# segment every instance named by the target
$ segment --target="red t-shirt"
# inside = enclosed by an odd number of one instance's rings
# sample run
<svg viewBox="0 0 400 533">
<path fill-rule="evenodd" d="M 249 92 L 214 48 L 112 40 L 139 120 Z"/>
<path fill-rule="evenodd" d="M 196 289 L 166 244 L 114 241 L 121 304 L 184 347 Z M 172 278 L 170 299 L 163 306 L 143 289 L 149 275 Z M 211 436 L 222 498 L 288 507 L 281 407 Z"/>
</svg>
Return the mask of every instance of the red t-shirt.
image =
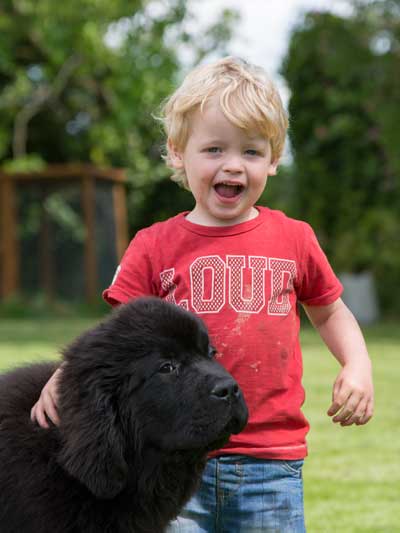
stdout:
<svg viewBox="0 0 400 533">
<path fill-rule="evenodd" d="M 194 224 L 186 220 L 184 213 L 140 231 L 131 242 L 123 258 L 111 285 L 102 295 L 112 306 L 143 295 L 155 295 L 181 306 L 201 316 L 208 328 L 212 342 L 218 351 L 217 358 L 237 380 L 244 394 L 249 410 L 249 423 L 241 434 L 232 436 L 229 442 L 218 454 L 243 454 L 266 459 L 300 459 L 307 455 L 306 435 L 310 426 L 300 410 L 304 400 L 304 390 L 302 386 L 302 361 L 299 340 L 300 317 L 297 302 L 313 305 L 326 305 L 332 303 L 341 295 L 342 287 L 332 270 L 310 226 L 303 222 L 291 219 L 280 212 L 258 206 L 259 215 L 250 221 L 228 227 L 210 227 Z"/>
</svg>

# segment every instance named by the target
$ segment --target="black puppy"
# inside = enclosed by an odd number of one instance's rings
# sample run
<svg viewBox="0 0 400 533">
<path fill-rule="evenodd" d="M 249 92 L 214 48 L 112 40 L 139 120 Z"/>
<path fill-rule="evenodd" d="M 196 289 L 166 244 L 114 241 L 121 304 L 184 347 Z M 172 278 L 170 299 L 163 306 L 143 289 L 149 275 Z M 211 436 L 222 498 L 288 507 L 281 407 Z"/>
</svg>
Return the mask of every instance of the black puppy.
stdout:
<svg viewBox="0 0 400 533">
<path fill-rule="evenodd" d="M 45 430 L 30 421 L 29 412 L 56 366 L 51 363 L 36 364 L 0 375 L 0 533 L 155 533 L 163 531 L 195 490 L 209 450 L 218 448 L 234 433 L 241 431 L 247 421 L 247 410 L 237 383 L 214 359 L 206 330 L 201 320 L 185 310 L 156 298 L 143 298 L 123 306 L 113 312 L 110 318 L 81 336 L 65 350 L 63 368 L 59 383 L 59 426 Z"/>
</svg>

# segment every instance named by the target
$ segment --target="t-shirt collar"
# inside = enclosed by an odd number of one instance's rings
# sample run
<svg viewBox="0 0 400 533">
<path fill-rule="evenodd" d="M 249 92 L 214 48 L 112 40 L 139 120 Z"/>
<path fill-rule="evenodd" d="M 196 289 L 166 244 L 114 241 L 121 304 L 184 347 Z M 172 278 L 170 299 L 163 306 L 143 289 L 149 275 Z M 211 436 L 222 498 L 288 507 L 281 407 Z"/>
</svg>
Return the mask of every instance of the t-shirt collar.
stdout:
<svg viewBox="0 0 400 533">
<path fill-rule="evenodd" d="M 177 222 L 187 230 L 200 235 L 216 237 L 221 236 L 229 236 L 247 232 L 252 230 L 261 224 L 265 222 L 268 215 L 268 208 L 257 206 L 256 207 L 259 213 L 258 216 L 248 221 L 232 225 L 224 226 L 207 226 L 196 224 L 187 220 L 186 217 L 189 211 L 184 212 L 179 215 Z"/>
</svg>

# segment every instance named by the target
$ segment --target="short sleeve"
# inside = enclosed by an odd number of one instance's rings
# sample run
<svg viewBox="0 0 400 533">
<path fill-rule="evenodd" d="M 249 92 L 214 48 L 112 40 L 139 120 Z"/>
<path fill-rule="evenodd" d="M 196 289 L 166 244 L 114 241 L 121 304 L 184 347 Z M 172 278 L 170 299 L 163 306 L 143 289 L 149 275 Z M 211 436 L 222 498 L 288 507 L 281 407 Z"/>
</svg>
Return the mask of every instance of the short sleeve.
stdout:
<svg viewBox="0 0 400 533">
<path fill-rule="evenodd" d="M 111 284 L 102 294 L 104 300 L 111 305 L 115 306 L 122 303 L 126 303 L 133 298 L 154 294 L 152 279 L 152 270 L 148 252 L 146 245 L 146 240 L 144 230 L 138 232 L 129 245 L 117 269 Z"/>
<path fill-rule="evenodd" d="M 303 223 L 304 232 L 302 245 L 303 251 L 302 258 L 300 262 L 300 269 L 299 284 L 297 291 L 299 301 L 307 305 L 328 305 L 338 299 L 341 295 L 343 291 L 342 285 L 332 269 L 326 256 L 320 246 L 313 230 L 308 224 Z"/>
</svg>

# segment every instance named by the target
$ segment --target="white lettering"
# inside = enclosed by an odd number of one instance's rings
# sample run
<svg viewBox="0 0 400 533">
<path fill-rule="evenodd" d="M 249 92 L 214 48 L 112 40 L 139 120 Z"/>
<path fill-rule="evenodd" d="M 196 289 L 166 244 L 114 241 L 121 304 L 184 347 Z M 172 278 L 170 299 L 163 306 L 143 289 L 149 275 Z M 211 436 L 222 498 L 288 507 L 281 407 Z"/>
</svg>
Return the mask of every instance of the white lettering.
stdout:
<svg viewBox="0 0 400 533">
<path fill-rule="evenodd" d="M 175 304 L 187 310 L 189 309 L 188 300 L 182 300 L 177 304 L 175 297 L 175 293 L 177 286 L 174 282 L 175 273 L 175 269 L 171 268 L 160 273 L 161 285 L 162 288 L 167 294 L 164 299 L 168 302 Z"/>
<path fill-rule="evenodd" d="M 251 270 L 251 283 L 245 284 L 244 280 L 245 260 L 245 256 L 227 256 L 227 264 L 229 275 L 229 300 L 231 307 L 238 312 L 259 313 L 265 304 L 265 275 L 264 273 L 267 268 L 267 259 L 263 257 L 249 256 L 249 266 Z M 249 294 L 252 296 L 247 296 Z"/>
<path fill-rule="evenodd" d="M 217 313 L 221 310 L 225 303 L 225 262 L 218 256 L 204 256 L 196 259 L 190 267 L 191 291 L 192 306 L 196 313 Z M 207 274 L 211 280 L 207 287 L 206 283 L 206 278 Z"/>
<path fill-rule="evenodd" d="M 230 307 L 239 313 L 260 313 L 264 307 L 269 315 L 288 315 L 291 309 L 290 295 L 294 290 L 294 280 L 297 274 L 295 261 L 286 259 L 270 258 L 259 256 L 250 256 L 228 255 L 225 262 L 220 256 L 214 255 L 197 257 L 190 266 L 190 292 L 191 304 L 193 311 L 199 314 L 206 313 L 218 313 L 224 306 L 227 299 Z M 175 294 L 180 280 L 176 276 L 174 267 L 161 272 L 160 277 L 162 290 L 166 293 L 163 297 L 167 301 L 189 310 L 189 299 L 184 299 L 177 303 Z M 266 272 L 270 272 L 270 283 L 266 283 Z M 267 300 L 266 294 L 269 288 L 271 297 Z"/>
<path fill-rule="evenodd" d="M 273 258 L 269 258 L 269 269 L 271 272 L 271 297 L 268 303 L 268 315 L 286 315 L 290 312 L 291 306 L 289 297 L 289 293 L 293 291 L 293 281 L 296 276 L 296 265 L 294 261 Z"/>
</svg>

